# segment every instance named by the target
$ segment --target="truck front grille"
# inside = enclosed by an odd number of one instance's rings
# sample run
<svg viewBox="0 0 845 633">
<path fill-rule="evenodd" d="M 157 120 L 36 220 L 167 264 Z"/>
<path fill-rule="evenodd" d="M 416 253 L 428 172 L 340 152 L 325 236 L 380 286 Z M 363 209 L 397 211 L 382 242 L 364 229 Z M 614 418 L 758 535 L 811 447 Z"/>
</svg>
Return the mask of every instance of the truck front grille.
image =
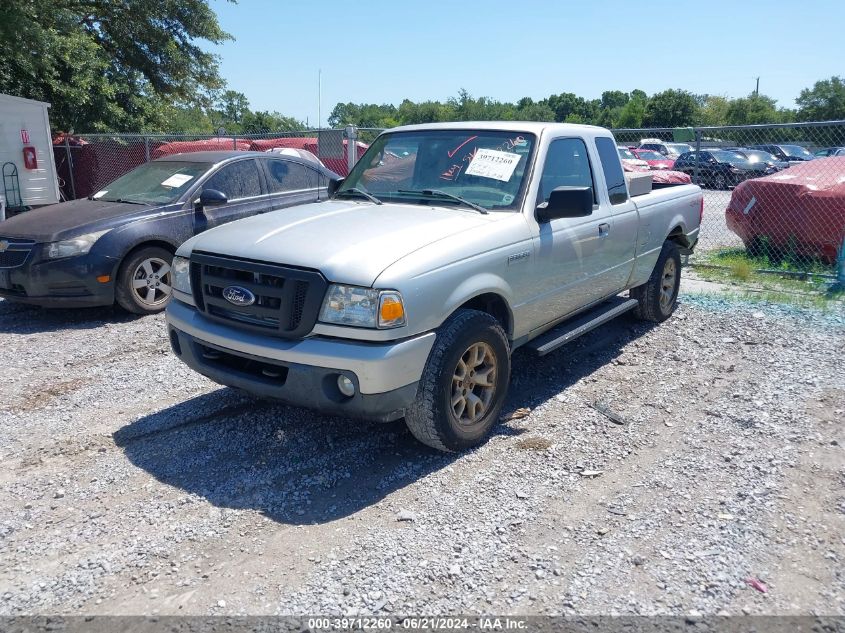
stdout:
<svg viewBox="0 0 845 633">
<path fill-rule="evenodd" d="M 12 238 L 0 237 L 0 268 L 11 268 L 23 265 L 32 250 L 35 242 L 31 240 L 24 240 L 17 238 Z"/>
<path fill-rule="evenodd" d="M 318 271 L 194 252 L 191 257 L 191 273 L 194 296 L 197 307 L 209 317 L 236 327 L 293 339 L 302 337 L 311 332 L 317 319 L 328 283 Z M 242 297 L 244 289 L 252 296 L 246 295 L 252 303 L 245 305 L 234 302 L 225 297 L 227 289 Z"/>
</svg>

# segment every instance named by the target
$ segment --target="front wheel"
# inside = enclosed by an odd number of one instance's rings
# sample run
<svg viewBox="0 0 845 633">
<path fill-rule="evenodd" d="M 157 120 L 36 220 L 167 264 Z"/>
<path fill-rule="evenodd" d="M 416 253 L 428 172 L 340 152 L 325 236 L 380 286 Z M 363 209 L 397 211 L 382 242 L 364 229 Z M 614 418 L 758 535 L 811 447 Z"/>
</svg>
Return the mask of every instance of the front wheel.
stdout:
<svg viewBox="0 0 845 633">
<path fill-rule="evenodd" d="M 117 303 L 126 310 L 135 314 L 152 314 L 162 311 L 166 306 L 172 293 L 171 284 L 171 266 L 173 254 L 161 247 L 144 247 L 129 255 L 121 266 L 117 277 L 115 291 Z"/>
<path fill-rule="evenodd" d="M 719 173 L 714 176 L 714 188 L 717 190 L 724 190 L 728 189 L 728 182 L 724 174 Z"/>
<path fill-rule="evenodd" d="M 450 452 L 463 450 L 482 443 L 500 414 L 508 387 L 510 372 L 510 347 L 505 333 L 498 321 L 488 314 L 473 310 L 460 310 L 441 327 L 423 372 L 415 401 L 406 414 L 406 424 L 413 435 L 422 443 L 442 451 Z"/>
<path fill-rule="evenodd" d="M 634 311 L 636 316 L 640 319 L 659 323 L 669 318 L 676 308 L 680 282 L 681 268 L 680 253 L 678 247 L 674 242 L 665 241 L 657 262 L 648 281 L 644 285 L 634 288 L 630 292 L 631 298 L 636 299 L 638 304 Z"/>
</svg>

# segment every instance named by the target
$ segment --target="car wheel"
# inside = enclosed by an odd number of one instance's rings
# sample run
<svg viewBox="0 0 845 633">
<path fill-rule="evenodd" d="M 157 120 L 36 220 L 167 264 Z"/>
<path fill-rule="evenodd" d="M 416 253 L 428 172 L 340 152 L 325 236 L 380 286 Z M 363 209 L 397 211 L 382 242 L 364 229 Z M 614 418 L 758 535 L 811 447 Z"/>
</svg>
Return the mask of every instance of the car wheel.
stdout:
<svg viewBox="0 0 845 633">
<path fill-rule="evenodd" d="M 663 245 L 656 264 L 649 279 L 644 285 L 634 288 L 630 292 L 631 298 L 636 299 L 638 304 L 634 311 L 637 318 L 657 323 L 662 322 L 669 318 L 676 308 L 681 275 L 681 265 L 680 254 L 677 244 L 667 240 Z"/>
<path fill-rule="evenodd" d="M 724 190 L 728 189 L 726 177 L 722 174 L 716 174 L 714 177 L 714 188 L 718 190 Z"/>
<path fill-rule="evenodd" d="M 499 416 L 508 387 L 510 372 L 510 347 L 505 333 L 498 321 L 488 314 L 473 310 L 460 310 L 446 321 L 439 331 L 422 376 L 415 401 L 406 414 L 406 424 L 413 435 L 424 444 L 445 452 L 460 451 L 482 443 Z"/>
<path fill-rule="evenodd" d="M 127 311 L 137 314 L 152 314 L 162 311 L 166 306 L 172 294 L 171 283 L 171 266 L 173 254 L 162 247 L 144 247 L 130 254 L 121 265 L 117 278 L 117 283 L 115 291 L 117 303 Z"/>
</svg>

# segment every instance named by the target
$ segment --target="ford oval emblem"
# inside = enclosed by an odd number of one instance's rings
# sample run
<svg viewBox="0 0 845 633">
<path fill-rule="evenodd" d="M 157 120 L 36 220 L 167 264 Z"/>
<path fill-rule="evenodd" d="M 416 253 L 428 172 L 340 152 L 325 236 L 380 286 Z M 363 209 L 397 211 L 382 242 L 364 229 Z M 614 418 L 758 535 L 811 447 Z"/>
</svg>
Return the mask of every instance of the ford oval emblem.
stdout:
<svg viewBox="0 0 845 633">
<path fill-rule="evenodd" d="M 252 305 L 256 299 L 255 295 L 248 289 L 238 286 L 229 286 L 223 289 L 222 294 L 223 298 L 233 305 L 244 307 Z"/>
</svg>

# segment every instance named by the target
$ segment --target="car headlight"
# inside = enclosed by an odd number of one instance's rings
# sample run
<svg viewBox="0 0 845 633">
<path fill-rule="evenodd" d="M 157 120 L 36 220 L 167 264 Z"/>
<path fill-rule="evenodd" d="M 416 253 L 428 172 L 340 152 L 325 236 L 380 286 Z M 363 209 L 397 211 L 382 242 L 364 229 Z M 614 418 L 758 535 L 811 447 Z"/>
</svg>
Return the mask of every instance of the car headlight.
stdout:
<svg viewBox="0 0 845 633">
<path fill-rule="evenodd" d="M 383 290 L 335 284 L 331 284 L 327 292 L 320 313 L 320 322 L 359 327 L 386 329 L 403 326 L 406 322 L 404 304 L 401 294 L 397 291 Z"/>
<path fill-rule="evenodd" d="M 111 229 L 87 234 L 74 238 L 57 242 L 49 243 L 45 245 L 45 256 L 49 259 L 56 259 L 80 255 L 87 254 L 98 239 Z"/>
<path fill-rule="evenodd" d="M 733 173 L 739 173 L 741 170 L 735 167 L 731 167 L 730 170 Z"/>
<path fill-rule="evenodd" d="M 192 292 L 190 274 L 190 262 L 188 258 L 177 256 L 173 258 L 171 265 L 171 282 L 174 289 L 190 295 Z"/>
</svg>

